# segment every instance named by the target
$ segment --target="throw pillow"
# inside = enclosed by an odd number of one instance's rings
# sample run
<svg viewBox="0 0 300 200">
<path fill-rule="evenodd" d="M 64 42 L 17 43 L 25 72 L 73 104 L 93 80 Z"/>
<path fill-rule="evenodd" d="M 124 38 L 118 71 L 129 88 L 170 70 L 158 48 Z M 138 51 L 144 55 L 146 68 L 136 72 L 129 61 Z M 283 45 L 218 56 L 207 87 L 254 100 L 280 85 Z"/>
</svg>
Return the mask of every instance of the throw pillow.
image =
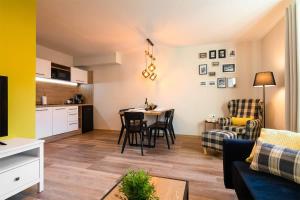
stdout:
<svg viewBox="0 0 300 200">
<path fill-rule="evenodd" d="M 232 117 L 231 120 L 232 121 L 232 125 L 237 126 L 245 126 L 247 122 L 247 121 L 255 119 L 252 117 L 245 118 L 243 117 Z"/>
<path fill-rule="evenodd" d="M 263 142 L 272 144 L 277 145 L 295 150 L 300 150 L 300 134 L 298 133 L 293 132 L 284 130 L 266 129 L 261 129 L 260 137 L 257 139 L 260 140 Z M 253 158 L 256 146 L 255 144 L 254 146 L 249 157 L 245 161 L 251 163 Z"/>
<path fill-rule="evenodd" d="M 263 143 L 258 141 L 253 160 L 250 166 L 252 170 L 264 172 L 268 173 L 285 178 L 300 184 L 300 151 L 298 151 L 267 143 Z"/>
</svg>

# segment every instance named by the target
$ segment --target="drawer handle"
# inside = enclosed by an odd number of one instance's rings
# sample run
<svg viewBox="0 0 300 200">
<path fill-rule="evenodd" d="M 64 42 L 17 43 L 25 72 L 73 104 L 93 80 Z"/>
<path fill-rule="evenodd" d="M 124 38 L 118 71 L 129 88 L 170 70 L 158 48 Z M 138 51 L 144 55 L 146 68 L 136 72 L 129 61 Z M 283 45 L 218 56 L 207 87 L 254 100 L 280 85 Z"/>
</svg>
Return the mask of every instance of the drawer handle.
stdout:
<svg viewBox="0 0 300 200">
<path fill-rule="evenodd" d="M 64 110 L 66 108 L 57 108 L 59 109 L 54 109 L 57 110 Z"/>
<path fill-rule="evenodd" d="M 69 123 L 69 125 L 77 125 L 79 123 Z"/>
<path fill-rule="evenodd" d="M 68 114 L 71 115 L 79 115 L 77 114 Z"/>
<path fill-rule="evenodd" d="M 14 180 L 15 182 L 16 180 L 16 182 L 20 180 L 20 177 L 16 177 Z"/>
<path fill-rule="evenodd" d="M 49 109 L 43 109 L 41 110 L 35 110 L 38 111 L 47 111 Z"/>
<path fill-rule="evenodd" d="M 41 73 L 37 73 L 35 74 L 44 76 L 46 75 Z"/>
</svg>

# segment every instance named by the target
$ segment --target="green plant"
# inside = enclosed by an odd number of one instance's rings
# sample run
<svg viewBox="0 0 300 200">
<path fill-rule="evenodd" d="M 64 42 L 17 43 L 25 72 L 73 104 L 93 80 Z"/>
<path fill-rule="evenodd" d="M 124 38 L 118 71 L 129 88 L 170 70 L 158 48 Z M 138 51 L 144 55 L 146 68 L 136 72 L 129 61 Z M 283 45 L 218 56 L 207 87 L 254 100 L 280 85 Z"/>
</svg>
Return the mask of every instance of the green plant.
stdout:
<svg viewBox="0 0 300 200">
<path fill-rule="evenodd" d="M 151 178 L 148 173 L 142 170 L 135 171 L 133 170 L 129 170 L 127 174 L 122 178 L 121 184 L 119 190 L 125 195 L 128 200 L 156 200 L 160 199 L 155 195 L 155 190 L 154 185 L 149 182 Z"/>
</svg>

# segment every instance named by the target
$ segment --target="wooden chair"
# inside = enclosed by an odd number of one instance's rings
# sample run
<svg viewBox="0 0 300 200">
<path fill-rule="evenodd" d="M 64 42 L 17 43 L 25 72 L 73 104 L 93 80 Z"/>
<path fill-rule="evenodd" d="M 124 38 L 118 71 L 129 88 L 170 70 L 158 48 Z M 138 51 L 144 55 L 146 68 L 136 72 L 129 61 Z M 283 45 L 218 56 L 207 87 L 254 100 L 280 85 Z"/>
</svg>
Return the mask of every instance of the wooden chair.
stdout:
<svg viewBox="0 0 300 200">
<path fill-rule="evenodd" d="M 166 137 L 167 145 L 168 145 L 168 149 L 170 149 L 169 138 L 168 136 L 169 134 L 173 144 L 174 144 L 174 140 L 173 138 L 171 126 L 170 124 L 172 115 L 172 111 L 170 110 L 169 110 L 165 112 L 164 121 L 162 122 L 156 122 L 153 124 L 149 126 L 150 132 L 150 142 L 153 134 L 154 136 L 154 147 L 156 144 L 156 140 L 157 134 L 158 134 L 160 130 L 164 132 L 164 136 Z M 153 133 L 153 131 L 155 131 L 154 134 Z"/>
<path fill-rule="evenodd" d="M 119 137 L 118 142 L 119 145 L 122 138 L 125 128 L 125 122 L 124 115 L 125 111 L 132 109 L 134 108 L 125 108 L 127 109 L 123 109 L 119 110 L 119 112 L 121 123 L 121 128 Z"/>
<path fill-rule="evenodd" d="M 128 139 L 129 143 L 130 141 L 130 135 L 132 138 L 132 144 L 133 142 L 133 137 L 135 136 L 136 141 L 136 145 L 138 145 L 141 147 L 141 152 L 142 156 L 144 155 L 143 152 L 144 134 L 145 132 L 148 133 L 146 123 L 143 121 L 144 117 L 144 113 L 140 112 L 125 112 L 124 115 L 125 123 L 125 127 L 126 131 L 121 153 L 123 153 Z M 139 135 L 140 141 L 139 145 L 137 142 L 137 135 Z"/>
</svg>

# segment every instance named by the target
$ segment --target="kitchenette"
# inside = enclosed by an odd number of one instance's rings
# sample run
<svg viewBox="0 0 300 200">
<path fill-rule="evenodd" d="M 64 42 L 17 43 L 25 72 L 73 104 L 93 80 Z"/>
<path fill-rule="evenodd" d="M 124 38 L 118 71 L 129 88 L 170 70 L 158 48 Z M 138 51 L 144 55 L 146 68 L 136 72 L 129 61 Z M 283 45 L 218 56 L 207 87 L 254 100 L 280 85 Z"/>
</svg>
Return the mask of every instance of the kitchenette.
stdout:
<svg viewBox="0 0 300 200">
<path fill-rule="evenodd" d="M 67 66 L 53 62 L 47 59 L 37 58 L 36 61 L 36 138 L 38 139 L 42 138 L 50 141 L 77 134 L 85 133 L 93 130 L 93 76 L 92 72 L 79 68 L 71 66 Z"/>
</svg>

